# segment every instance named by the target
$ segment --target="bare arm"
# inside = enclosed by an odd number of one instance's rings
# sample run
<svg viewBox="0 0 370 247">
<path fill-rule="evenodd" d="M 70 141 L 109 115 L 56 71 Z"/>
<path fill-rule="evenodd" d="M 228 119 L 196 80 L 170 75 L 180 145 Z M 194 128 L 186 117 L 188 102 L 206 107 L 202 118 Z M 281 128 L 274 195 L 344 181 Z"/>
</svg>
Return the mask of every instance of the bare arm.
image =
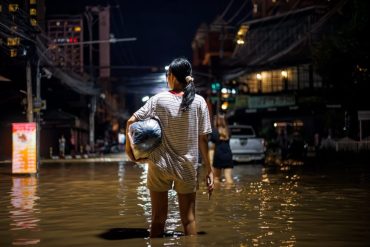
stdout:
<svg viewBox="0 0 370 247">
<path fill-rule="evenodd" d="M 209 156 L 208 141 L 208 135 L 200 135 L 198 139 L 199 143 L 199 147 L 202 158 L 203 163 L 205 166 L 207 172 L 206 179 L 209 192 L 211 192 L 213 189 L 214 185 L 212 168 L 211 167 Z"/>
<path fill-rule="evenodd" d="M 125 149 L 126 153 L 130 159 L 131 161 L 135 161 L 135 160 L 131 147 L 131 143 L 129 135 L 129 129 L 130 125 L 137 121 L 138 121 L 134 115 L 129 118 L 126 125 L 126 142 Z"/>
</svg>

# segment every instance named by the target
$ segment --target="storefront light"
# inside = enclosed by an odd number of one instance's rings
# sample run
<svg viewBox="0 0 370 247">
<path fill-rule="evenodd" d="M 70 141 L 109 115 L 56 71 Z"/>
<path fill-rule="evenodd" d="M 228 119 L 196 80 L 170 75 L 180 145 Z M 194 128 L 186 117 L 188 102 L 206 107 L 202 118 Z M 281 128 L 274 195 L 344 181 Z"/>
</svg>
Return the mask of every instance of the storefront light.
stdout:
<svg viewBox="0 0 370 247">
<path fill-rule="evenodd" d="M 288 72 L 286 70 L 282 70 L 281 72 L 281 76 L 284 78 L 287 78 L 288 76 Z"/>
<path fill-rule="evenodd" d="M 237 42 L 238 45 L 242 45 L 246 42 L 242 39 L 238 39 Z"/>
<path fill-rule="evenodd" d="M 221 106 L 222 111 L 223 110 L 227 110 L 229 105 L 228 102 L 223 102 Z"/>
</svg>

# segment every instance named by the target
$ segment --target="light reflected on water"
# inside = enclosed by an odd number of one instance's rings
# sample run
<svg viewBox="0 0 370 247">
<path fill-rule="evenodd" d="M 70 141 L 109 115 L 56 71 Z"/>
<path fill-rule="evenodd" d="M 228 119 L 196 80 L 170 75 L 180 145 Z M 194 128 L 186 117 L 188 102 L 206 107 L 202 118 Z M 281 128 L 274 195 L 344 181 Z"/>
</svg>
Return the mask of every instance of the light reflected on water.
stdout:
<svg viewBox="0 0 370 247">
<path fill-rule="evenodd" d="M 16 236 L 11 244 L 16 245 L 31 245 L 39 243 L 41 239 L 35 238 L 28 238 L 22 237 L 22 232 L 28 234 L 28 232 L 37 231 L 41 231 L 38 224 L 40 220 L 37 216 L 39 213 L 37 207 L 37 200 L 39 199 L 37 196 L 37 178 L 34 176 L 23 176 L 21 177 L 12 177 L 12 187 L 11 191 L 10 196 L 11 207 L 9 207 L 9 212 L 11 220 L 10 230 L 14 232 Z"/>
<path fill-rule="evenodd" d="M 151 222 L 151 209 L 149 192 L 146 187 L 147 164 L 137 165 L 129 162 L 121 163 L 71 164 L 53 164 L 41 166 L 39 177 L 19 177 L 10 175 L 10 167 L 0 165 L 0 206 L 0 246 L 23 245 L 64 246 L 241 246 L 315 246 L 318 242 L 323 246 L 365 246 L 370 232 L 368 225 L 370 210 L 366 203 L 370 198 L 369 184 L 370 166 L 351 166 L 332 169 L 319 167 L 311 170 L 304 167 L 276 169 L 259 165 L 239 165 L 234 168 L 234 185 L 230 186 L 221 183 L 208 201 L 204 180 L 200 185 L 196 207 L 198 231 L 205 234 L 191 237 L 171 237 L 160 239 L 137 238 L 133 239 L 109 240 L 98 238 L 99 234 L 115 228 L 132 228 L 149 229 Z M 180 218 L 176 193 L 171 191 L 169 195 L 168 220 L 165 228 L 170 231 L 183 231 Z"/>
<path fill-rule="evenodd" d="M 293 227 L 295 207 L 299 206 L 299 195 L 297 191 L 299 179 L 299 175 L 287 175 L 278 181 L 274 181 L 274 177 L 270 178 L 270 174 L 268 174 L 266 169 L 262 168 L 261 181 L 255 182 L 250 184 L 250 195 L 259 197 L 259 204 L 254 205 L 258 212 L 258 216 L 260 233 L 252 239 L 253 245 L 258 246 L 268 244 L 268 245 L 289 246 L 295 246 L 296 240 Z M 275 234 L 283 235 L 279 240 L 276 240 Z"/>
</svg>

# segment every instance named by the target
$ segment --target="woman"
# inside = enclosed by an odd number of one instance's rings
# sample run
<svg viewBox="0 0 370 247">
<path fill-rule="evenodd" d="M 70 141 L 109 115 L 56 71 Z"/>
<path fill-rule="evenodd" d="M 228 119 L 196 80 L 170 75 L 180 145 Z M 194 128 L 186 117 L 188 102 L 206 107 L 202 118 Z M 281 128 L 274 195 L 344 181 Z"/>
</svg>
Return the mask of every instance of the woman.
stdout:
<svg viewBox="0 0 370 247">
<path fill-rule="evenodd" d="M 214 179 L 216 183 L 221 181 L 222 171 L 223 169 L 226 183 L 231 185 L 233 182 L 232 173 L 233 165 L 232 154 L 229 142 L 230 136 L 230 131 L 228 127 L 227 121 L 223 115 L 216 115 L 214 123 L 214 129 L 211 140 L 215 143 L 213 161 L 214 175 Z"/>
<path fill-rule="evenodd" d="M 137 121 L 156 116 L 160 120 L 162 129 L 162 143 L 148 156 L 148 170 L 147 185 L 150 191 L 152 210 L 152 222 L 150 232 L 151 237 L 163 237 L 165 222 L 167 218 L 168 204 L 168 190 L 173 189 L 177 192 L 181 219 L 184 229 L 185 235 L 196 235 L 195 208 L 196 191 L 198 188 L 198 151 L 199 149 L 206 169 L 206 178 L 209 192 L 211 193 L 213 189 L 213 175 L 208 156 L 208 141 L 207 134 L 211 133 L 211 128 L 208 109 L 205 100 L 199 95 L 195 94 L 195 90 L 194 81 L 191 75 L 192 71 L 191 64 L 185 58 L 177 58 L 171 62 L 167 75 L 167 81 L 170 91 L 160 93 L 152 97 L 128 120 L 126 130 L 126 152 L 130 159 L 135 161 L 128 136 L 128 131 L 131 124 Z"/>
</svg>

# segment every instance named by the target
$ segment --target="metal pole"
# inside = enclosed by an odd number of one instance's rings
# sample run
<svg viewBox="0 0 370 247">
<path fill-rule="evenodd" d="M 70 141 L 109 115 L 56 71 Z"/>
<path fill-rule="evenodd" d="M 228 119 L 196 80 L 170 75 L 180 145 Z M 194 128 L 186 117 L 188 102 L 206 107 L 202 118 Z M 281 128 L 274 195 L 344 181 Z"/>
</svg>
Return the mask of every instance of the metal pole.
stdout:
<svg viewBox="0 0 370 247">
<path fill-rule="evenodd" d="M 95 145 L 95 141 L 94 143 L 95 137 L 95 121 L 96 101 L 96 97 L 97 96 L 93 95 L 90 100 L 90 104 L 89 123 L 89 140 L 90 146 L 92 151 L 94 151 Z M 93 38 L 92 29 L 92 25 L 93 17 L 90 11 L 86 11 L 88 12 L 85 14 L 87 21 L 89 36 L 90 43 L 89 44 L 89 60 L 90 72 L 90 76 L 93 82 L 94 87 L 95 85 L 95 80 L 93 64 L 93 43 L 91 42 Z"/>
<path fill-rule="evenodd" d="M 361 143 L 362 141 L 362 120 L 359 120 L 359 129 L 360 133 L 359 134 L 359 139 Z"/>
<path fill-rule="evenodd" d="M 27 121 L 29 122 L 33 122 L 33 105 L 32 88 L 31 65 L 29 59 L 27 62 L 26 68 L 26 72 L 27 90 Z"/>
<path fill-rule="evenodd" d="M 37 112 L 36 110 L 36 157 L 37 171 L 39 170 L 40 164 L 40 132 L 41 128 L 40 123 L 41 114 L 40 113 L 41 109 L 40 108 Z M 39 104 L 41 101 L 41 82 L 40 63 L 40 59 L 37 60 L 36 77 L 36 100 Z"/>
</svg>

